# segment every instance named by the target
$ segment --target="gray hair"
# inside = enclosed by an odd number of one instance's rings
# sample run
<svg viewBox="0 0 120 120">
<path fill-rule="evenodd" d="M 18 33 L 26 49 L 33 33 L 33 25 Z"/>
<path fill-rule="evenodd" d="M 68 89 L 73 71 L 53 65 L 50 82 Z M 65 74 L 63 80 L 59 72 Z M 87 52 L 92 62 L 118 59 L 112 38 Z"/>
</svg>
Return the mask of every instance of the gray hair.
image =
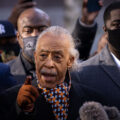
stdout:
<svg viewBox="0 0 120 120">
<path fill-rule="evenodd" d="M 73 64 L 71 70 L 78 70 L 79 66 L 79 53 L 77 49 L 75 49 L 75 44 L 72 36 L 65 28 L 58 26 L 54 26 L 50 27 L 43 31 L 39 36 L 37 40 L 36 47 L 36 49 L 40 46 L 38 45 L 41 38 L 45 35 L 49 33 L 50 34 L 57 35 L 55 36 L 59 35 L 57 36 L 64 35 L 66 36 L 70 39 L 68 39 L 70 43 L 70 50 L 69 51 L 71 56 L 75 57 L 73 58 L 75 59 Z"/>
</svg>

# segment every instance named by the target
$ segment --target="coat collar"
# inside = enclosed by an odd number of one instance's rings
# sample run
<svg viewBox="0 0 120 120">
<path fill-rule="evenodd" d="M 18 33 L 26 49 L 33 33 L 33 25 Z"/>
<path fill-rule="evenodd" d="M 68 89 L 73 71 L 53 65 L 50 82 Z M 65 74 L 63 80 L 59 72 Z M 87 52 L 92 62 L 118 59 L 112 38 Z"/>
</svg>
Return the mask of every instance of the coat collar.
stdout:
<svg viewBox="0 0 120 120">
<path fill-rule="evenodd" d="M 74 87 L 73 86 L 72 84 L 71 87 L 69 95 L 69 100 L 70 98 L 69 103 L 69 108 L 68 109 L 69 113 L 68 111 L 68 116 L 67 120 L 69 120 L 76 119 L 78 115 L 78 112 L 80 105 L 79 106 L 80 102 L 81 104 L 80 99 L 77 98 L 79 98 L 77 92 L 76 92 Z M 35 78 L 33 81 L 32 79 L 32 85 L 33 85 L 37 88 L 38 88 L 37 81 Z M 65 81 L 68 82 L 69 81 L 69 77 L 68 70 L 65 77 Z M 47 106 L 50 107 L 51 111 L 52 111 L 52 110 L 51 106 Z M 39 89 L 40 94 L 41 92 L 41 90 Z"/>
<path fill-rule="evenodd" d="M 100 65 L 102 69 L 106 72 L 113 82 L 117 83 L 115 84 L 118 85 L 120 88 L 120 71 L 117 66 L 115 62 L 114 61 L 113 57 L 112 57 L 108 48 L 108 46 L 106 46 L 101 52 L 99 56 L 100 56 Z"/>
<path fill-rule="evenodd" d="M 23 64 L 21 60 L 21 55 L 19 53 L 19 56 L 14 60 L 13 61 L 13 66 L 11 66 L 11 70 L 13 75 L 26 75 L 26 74 Z"/>
<path fill-rule="evenodd" d="M 31 71 L 35 71 L 35 65 L 30 63 L 22 56 L 22 52 L 21 51 L 19 55 L 13 62 L 13 66 L 11 67 L 12 71 L 12 74 L 15 75 L 27 75 L 27 73 Z"/>
</svg>

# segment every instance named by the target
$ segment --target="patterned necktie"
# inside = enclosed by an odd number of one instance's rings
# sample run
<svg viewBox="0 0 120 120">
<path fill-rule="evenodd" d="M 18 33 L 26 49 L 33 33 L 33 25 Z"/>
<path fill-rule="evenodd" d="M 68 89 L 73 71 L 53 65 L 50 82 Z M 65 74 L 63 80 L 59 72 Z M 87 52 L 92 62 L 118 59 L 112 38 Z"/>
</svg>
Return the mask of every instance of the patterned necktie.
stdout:
<svg viewBox="0 0 120 120">
<path fill-rule="evenodd" d="M 42 93 L 44 96 L 47 102 L 49 102 L 51 104 L 53 111 L 54 114 L 56 119 L 59 120 L 66 120 L 68 116 L 69 99 L 69 93 L 71 85 L 70 83 L 68 86 L 68 84 L 64 82 L 64 83 L 61 84 L 56 86 L 55 88 L 49 89 L 43 88 L 39 86 L 40 89 L 42 89 Z"/>
</svg>

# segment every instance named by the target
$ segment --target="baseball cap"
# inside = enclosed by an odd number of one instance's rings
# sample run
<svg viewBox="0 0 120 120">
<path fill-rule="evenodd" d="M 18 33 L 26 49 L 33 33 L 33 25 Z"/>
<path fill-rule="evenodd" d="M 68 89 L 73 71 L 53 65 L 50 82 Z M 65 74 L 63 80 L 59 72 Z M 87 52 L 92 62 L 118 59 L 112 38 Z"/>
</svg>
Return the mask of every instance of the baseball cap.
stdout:
<svg viewBox="0 0 120 120">
<path fill-rule="evenodd" d="M 14 27 L 9 21 L 3 20 L 1 21 L 0 19 L 0 38 L 7 37 L 15 37 L 16 35 L 16 31 Z"/>
</svg>

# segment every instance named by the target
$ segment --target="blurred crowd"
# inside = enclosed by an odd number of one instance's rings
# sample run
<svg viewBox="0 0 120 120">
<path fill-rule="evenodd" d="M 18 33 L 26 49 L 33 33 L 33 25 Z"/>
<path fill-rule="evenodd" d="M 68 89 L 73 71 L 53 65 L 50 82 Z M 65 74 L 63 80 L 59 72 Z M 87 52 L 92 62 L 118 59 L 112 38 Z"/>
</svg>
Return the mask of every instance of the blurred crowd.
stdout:
<svg viewBox="0 0 120 120">
<path fill-rule="evenodd" d="M 0 92 L 0 120 L 6 120 L 10 119 L 15 120 L 36 120 L 40 119 L 45 120 L 120 120 L 120 103 L 119 105 L 120 97 L 120 22 L 120 1 L 118 0 L 113 1 L 93 0 L 84 0 L 82 1 L 78 0 L 76 6 L 73 0 L 65 0 L 64 2 L 66 10 L 69 14 L 65 16 L 66 23 L 68 30 L 60 26 L 51 26 L 51 19 L 47 13 L 41 9 L 37 7 L 37 2 L 33 0 L 18 0 L 16 5 L 14 6 L 7 20 L 0 20 Z M 104 13 L 102 17 L 104 21 L 103 28 L 104 32 L 98 41 L 97 49 L 91 55 L 90 53 L 98 29 L 98 23 L 96 19 L 100 12 L 104 5 L 105 7 Z M 81 7 L 81 11 L 76 21 L 74 19 L 72 9 L 77 9 L 79 4 Z M 70 24 L 71 20 L 76 22 L 72 30 Z"/>
</svg>

